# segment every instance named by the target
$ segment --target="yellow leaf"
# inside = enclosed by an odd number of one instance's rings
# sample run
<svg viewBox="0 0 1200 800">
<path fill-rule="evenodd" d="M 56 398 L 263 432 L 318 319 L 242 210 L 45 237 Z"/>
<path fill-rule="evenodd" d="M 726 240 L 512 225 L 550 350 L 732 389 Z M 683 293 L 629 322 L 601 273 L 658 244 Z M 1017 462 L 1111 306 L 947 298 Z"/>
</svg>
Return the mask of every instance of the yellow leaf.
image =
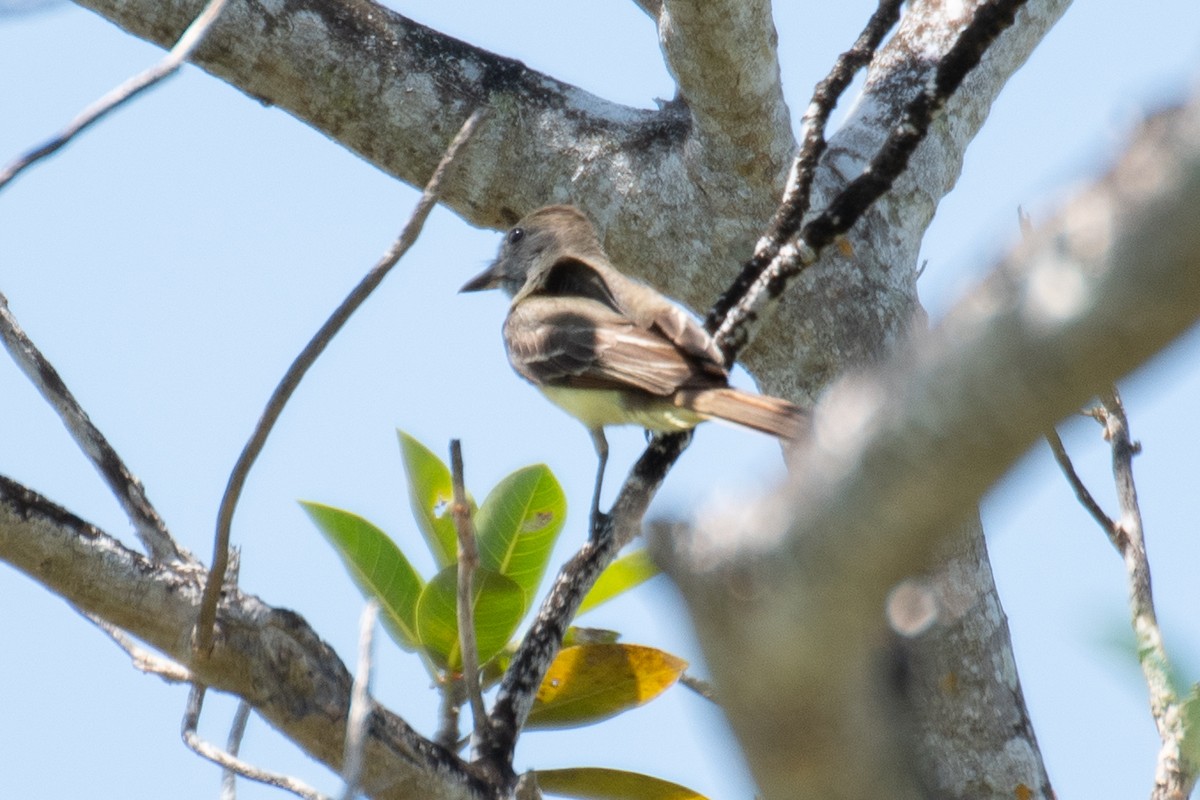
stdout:
<svg viewBox="0 0 1200 800">
<path fill-rule="evenodd" d="M 527 723 L 531 727 L 572 727 L 599 721 L 648 702 L 674 684 L 688 664 L 684 660 L 656 648 L 626 644 L 585 644 L 563 649 L 550 667 L 537 695 Z"/>
</svg>

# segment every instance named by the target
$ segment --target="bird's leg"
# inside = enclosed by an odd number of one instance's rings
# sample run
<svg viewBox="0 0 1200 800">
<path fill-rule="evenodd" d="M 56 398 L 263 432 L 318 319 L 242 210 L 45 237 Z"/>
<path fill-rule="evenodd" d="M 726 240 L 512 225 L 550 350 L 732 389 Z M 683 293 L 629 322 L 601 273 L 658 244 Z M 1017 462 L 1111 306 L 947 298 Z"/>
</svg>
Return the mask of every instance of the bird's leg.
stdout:
<svg viewBox="0 0 1200 800">
<path fill-rule="evenodd" d="M 591 534 L 594 539 L 602 525 L 605 519 L 599 508 L 601 490 L 608 454 L 608 444 L 602 427 L 589 430 L 598 459 L 598 464 L 591 510 Z"/>
</svg>

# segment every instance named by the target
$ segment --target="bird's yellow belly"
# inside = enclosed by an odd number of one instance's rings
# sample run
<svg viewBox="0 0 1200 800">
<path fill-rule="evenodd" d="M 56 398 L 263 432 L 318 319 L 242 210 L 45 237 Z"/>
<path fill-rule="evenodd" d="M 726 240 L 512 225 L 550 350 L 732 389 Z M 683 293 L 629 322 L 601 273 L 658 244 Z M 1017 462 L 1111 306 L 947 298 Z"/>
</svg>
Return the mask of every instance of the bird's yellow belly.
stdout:
<svg viewBox="0 0 1200 800">
<path fill-rule="evenodd" d="M 614 390 L 584 389 L 557 387 L 539 387 L 548 399 L 579 420 L 591 430 L 611 425 L 636 425 L 650 430 L 666 432 L 686 430 L 693 427 L 705 418 L 689 410 L 676 407 L 667 400 L 643 399 L 639 397 L 631 402 L 629 394 Z"/>
</svg>

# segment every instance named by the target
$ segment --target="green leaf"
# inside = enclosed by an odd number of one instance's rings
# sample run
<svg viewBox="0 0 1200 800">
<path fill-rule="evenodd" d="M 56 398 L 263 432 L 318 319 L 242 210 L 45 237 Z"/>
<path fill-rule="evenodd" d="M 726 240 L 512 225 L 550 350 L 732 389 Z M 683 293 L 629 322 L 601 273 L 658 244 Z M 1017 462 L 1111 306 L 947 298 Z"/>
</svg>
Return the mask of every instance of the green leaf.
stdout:
<svg viewBox="0 0 1200 800">
<path fill-rule="evenodd" d="M 527 722 L 529 728 L 552 728 L 575 727 L 599 721 L 648 702 L 676 682 L 688 664 L 684 660 L 656 648 L 625 644 L 591 644 L 564 648 L 552 663 L 538 692 Z"/>
<path fill-rule="evenodd" d="M 455 563 L 457 556 L 457 534 L 449 508 L 453 498 L 451 474 L 446 464 L 424 445 L 403 431 L 398 431 L 408 482 L 409 497 L 413 513 L 424 538 L 439 567 L 444 567 Z"/>
<path fill-rule="evenodd" d="M 301 501 L 302 506 L 342 559 L 351 577 L 365 597 L 377 599 L 381 605 L 383 624 L 394 640 L 404 649 L 415 650 L 418 646 L 416 627 L 416 606 L 423 589 L 423 580 L 391 539 L 381 530 L 363 518 L 344 510 L 316 503 Z"/>
<path fill-rule="evenodd" d="M 543 576 L 556 539 L 564 524 L 566 513 L 566 501 L 561 486 L 546 465 L 535 465 L 515 471 L 505 478 L 490 492 L 474 518 L 478 533 L 481 565 L 514 580 L 526 593 L 526 611 L 532 603 Z"/>
<path fill-rule="evenodd" d="M 707 800 L 704 796 L 688 788 L 657 778 L 639 773 L 604 768 L 586 767 L 534 771 L 538 785 L 543 792 L 553 795 L 591 800 Z"/>
<path fill-rule="evenodd" d="M 659 573 L 658 567 L 654 564 L 646 550 L 638 549 L 616 560 L 603 571 L 581 603 L 577 616 L 586 612 L 645 582 Z"/>
<path fill-rule="evenodd" d="M 476 571 L 473 582 L 473 612 L 476 635 L 476 646 L 480 665 L 485 664 L 502 650 L 512 636 L 525 612 L 523 591 L 514 581 L 491 570 L 481 568 Z M 457 565 L 444 569 L 426 585 L 417 603 L 416 622 L 418 641 L 434 662 L 445 669 L 460 670 L 462 665 L 457 618 Z"/>
</svg>

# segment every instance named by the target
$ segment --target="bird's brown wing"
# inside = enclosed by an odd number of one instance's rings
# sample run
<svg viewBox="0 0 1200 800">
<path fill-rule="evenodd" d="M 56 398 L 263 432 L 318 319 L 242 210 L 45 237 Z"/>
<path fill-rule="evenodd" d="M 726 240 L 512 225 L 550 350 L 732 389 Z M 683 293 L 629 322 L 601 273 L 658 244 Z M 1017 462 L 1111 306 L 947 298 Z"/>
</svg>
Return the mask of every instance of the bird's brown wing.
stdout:
<svg viewBox="0 0 1200 800">
<path fill-rule="evenodd" d="M 600 389 L 638 389 L 660 396 L 670 395 L 681 387 L 725 386 L 724 371 L 684 351 L 655 328 L 643 328 L 606 304 L 584 297 L 548 297 L 530 296 L 513 305 L 504 330 L 510 361 L 517 372 L 535 384 Z"/>
<path fill-rule="evenodd" d="M 538 294 L 553 297 L 579 297 L 593 300 L 606 306 L 634 323 L 636 327 L 660 335 L 707 372 L 715 376 L 727 374 L 723 356 L 708 333 L 692 315 L 653 288 L 618 271 L 604 259 L 563 256 L 550 269 Z"/>
</svg>

